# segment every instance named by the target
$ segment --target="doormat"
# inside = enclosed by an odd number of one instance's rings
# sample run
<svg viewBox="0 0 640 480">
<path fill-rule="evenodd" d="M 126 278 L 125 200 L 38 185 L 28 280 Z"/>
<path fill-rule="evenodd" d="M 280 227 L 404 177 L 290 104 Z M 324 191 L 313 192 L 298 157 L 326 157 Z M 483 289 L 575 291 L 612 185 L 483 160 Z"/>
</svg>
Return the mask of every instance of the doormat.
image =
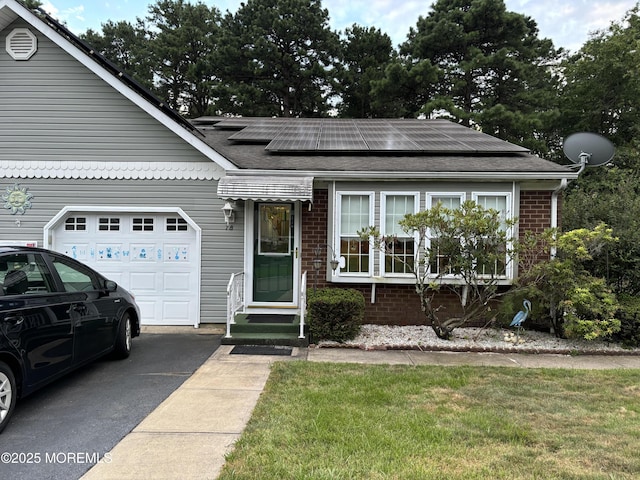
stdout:
<svg viewBox="0 0 640 480">
<path fill-rule="evenodd" d="M 267 314 L 266 314 L 248 314 L 247 319 L 248 323 L 268 323 L 289 324 L 293 324 L 296 316 L 294 315 Z"/>
<path fill-rule="evenodd" d="M 229 354 L 261 355 L 269 355 L 290 356 L 292 353 L 292 347 L 285 346 L 267 345 L 235 345 Z"/>
</svg>

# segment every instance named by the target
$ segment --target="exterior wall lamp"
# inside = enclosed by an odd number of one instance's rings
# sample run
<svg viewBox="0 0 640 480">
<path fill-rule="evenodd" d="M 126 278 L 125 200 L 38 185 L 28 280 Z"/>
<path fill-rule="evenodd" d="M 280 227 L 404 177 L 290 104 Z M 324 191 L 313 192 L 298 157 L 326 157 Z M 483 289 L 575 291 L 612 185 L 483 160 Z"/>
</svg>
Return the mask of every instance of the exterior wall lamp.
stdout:
<svg viewBox="0 0 640 480">
<path fill-rule="evenodd" d="M 226 225 L 228 226 L 234 223 L 235 219 L 235 213 L 236 205 L 234 201 L 227 200 L 225 204 L 222 208 Z"/>
<path fill-rule="evenodd" d="M 329 263 L 334 273 L 338 267 L 340 263 L 338 259 L 336 258 L 335 253 L 331 246 L 327 244 L 318 244 L 314 249 L 314 257 L 312 261 L 313 268 L 315 273 L 314 278 L 314 293 L 317 289 L 318 274 L 322 266 L 323 262 L 326 262 L 326 260 L 320 257 L 323 247 L 327 248 L 331 253 L 332 257 Z"/>
</svg>

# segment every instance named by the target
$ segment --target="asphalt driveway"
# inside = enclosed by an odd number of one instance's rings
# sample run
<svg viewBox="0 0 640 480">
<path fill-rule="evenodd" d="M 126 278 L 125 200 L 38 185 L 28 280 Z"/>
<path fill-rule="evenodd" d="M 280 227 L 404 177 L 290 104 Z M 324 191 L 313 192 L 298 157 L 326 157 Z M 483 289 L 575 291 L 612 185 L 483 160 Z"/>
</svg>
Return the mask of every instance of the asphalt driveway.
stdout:
<svg viewBox="0 0 640 480">
<path fill-rule="evenodd" d="M 134 339 L 131 356 L 125 360 L 100 360 L 79 370 L 20 401 L 11 422 L 0 436 L 0 469 L 3 478 L 24 479 L 78 479 L 96 463 L 110 461 L 108 452 L 127 434 L 188 378 L 220 345 L 220 335 L 200 334 L 195 329 L 193 333 L 144 334 Z"/>
</svg>

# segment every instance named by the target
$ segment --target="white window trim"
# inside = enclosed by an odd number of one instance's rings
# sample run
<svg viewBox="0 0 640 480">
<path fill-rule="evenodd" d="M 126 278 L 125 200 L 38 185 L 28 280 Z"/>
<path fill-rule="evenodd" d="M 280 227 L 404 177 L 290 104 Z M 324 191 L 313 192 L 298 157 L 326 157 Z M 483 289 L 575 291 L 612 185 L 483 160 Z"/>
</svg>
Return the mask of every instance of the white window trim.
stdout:
<svg viewBox="0 0 640 480">
<path fill-rule="evenodd" d="M 357 273 L 351 272 L 341 272 L 341 268 L 345 265 L 346 259 L 340 255 L 340 250 L 342 203 L 342 198 L 346 196 L 369 196 L 369 224 L 362 227 L 365 228 L 375 224 L 374 210 L 375 206 L 375 191 L 344 191 L 336 191 L 335 198 L 335 233 L 332 247 L 336 255 L 339 256 L 340 264 L 336 271 L 331 274 L 332 281 L 349 280 L 361 281 L 366 278 L 371 278 L 373 274 L 373 265 L 375 257 L 373 254 L 373 242 L 370 240 L 369 253 L 369 268 L 367 272 L 361 272 Z"/>
<path fill-rule="evenodd" d="M 65 219 L 64 225 L 72 225 L 73 229 L 67 231 L 72 231 L 81 233 L 82 234 L 86 233 L 86 234 L 90 233 L 87 227 L 86 217 L 84 216 L 70 216 Z M 80 218 L 84 218 L 84 222 L 78 222 L 79 217 Z M 67 223 L 68 219 L 72 219 L 75 220 L 71 223 Z M 80 225 L 83 225 L 84 227 L 85 228 L 81 229 L 76 228 Z"/>
<path fill-rule="evenodd" d="M 467 198 L 466 192 L 460 191 L 443 191 L 441 192 L 427 192 L 426 197 L 426 209 L 429 209 L 435 206 L 433 202 L 434 197 L 444 197 L 459 198 L 461 204 L 465 202 Z M 429 271 L 428 277 L 434 278 L 438 277 L 447 281 L 459 279 L 459 276 L 454 274 L 446 274 L 440 275 L 437 273 L 433 273 Z M 427 249 L 431 247 L 431 240 L 432 234 L 429 230 L 425 239 L 425 246 Z M 428 265 L 424 268 L 431 268 Z"/>
<path fill-rule="evenodd" d="M 333 242 L 331 246 L 340 261 L 341 268 L 345 263 L 345 258 L 340 256 L 340 244 L 342 197 L 352 195 L 369 196 L 369 225 L 376 225 L 383 236 L 385 227 L 384 222 L 387 196 L 394 195 L 415 196 L 417 204 L 416 212 L 423 211 L 422 197 L 423 193 L 418 191 L 346 190 L 334 190 L 332 195 L 333 199 L 333 231 L 331 237 Z M 339 268 L 334 272 L 328 272 L 328 280 L 335 283 L 398 284 L 407 284 L 413 282 L 413 274 L 384 274 L 384 255 L 380 252 L 376 252 L 371 242 L 370 251 L 369 271 L 358 273 L 341 273 Z M 426 209 L 432 208 L 434 197 L 447 196 L 460 198 L 461 202 L 471 199 L 477 202 L 478 198 L 484 196 L 497 196 L 506 197 L 507 210 L 507 218 L 512 218 L 516 210 L 513 203 L 516 197 L 515 192 L 507 191 L 485 191 L 479 190 L 470 192 L 461 190 L 441 191 L 430 191 L 425 192 L 425 201 L 424 205 Z M 498 284 L 505 285 L 511 284 L 514 273 L 513 261 L 507 265 L 506 275 L 498 276 Z M 458 275 L 439 275 L 430 273 L 428 277 L 437 278 L 444 283 L 451 284 L 457 284 L 462 281 Z M 516 227 L 512 227 L 508 233 L 511 238 Z M 430 236 L 429 231 L 426 240 L 428 247 Z M 418 249 L 417 238 L 416 243 L 416 254 Z"/>
<path fill-rule="evenodd" d="M 380 211 L 379 228 L 382 236 L 386 236 L 386 224 L 385 220 L 386 216 L 386 198 L 392 196 L 414 196 L 414 208 L 413 212 L 408 212 L 414 214 L 420 211 L 420 192 L 416 191 L 384 191 L 380 193 Z M 380 250 L 378 261 L 379 261 L 381 276 L 389 278 L 414 278 L 413 273 L 400 273 L 386 272 L 385 267 L 385 253 Z M 413 236 L 414 240 L 414 251 L 417 252 L 419 236 L 416 232 Z M 411 238 L 409 236 L 401 238 Z M 415 257 L 413 261 L 417 261 Z"/>
<path fill-rule="evenodd" d="M 507 214 L 507 218 L 511 218 L 512 214 L 514 210 L 513 201 L 513 196 L 511 192 L 499 191 L 473 191 L 472 194 L 472 200 L 478 204 L 478 197 L 499 196 L 508 198 L 506 204 L 508 209 Z"/>
<path fill-rule="evenodd" d="M 131 215 L 130 230 L 131 233 L 153 235 L 156 231 L 156 227 L 160 220 L 154 216 L 144 215 L 141 216 Z M 152 220 L 151 226 L 151 230 L 144 229 L 150 224 L 144 222 L 146 220 Z M 137 219 L 141 220 L 141 224 L 136 224 L 133 222 Z M 135 229 L 134 226 L 139 226 L 141 229 Z"/>
<path fill-rule="evenodd" d="M 460 191 L 444 191 L 440 192 L 432 191 L 426 193 L 426 209 L 429 209 L 433 207 L 433 197 L 456 197 L 460 198 L 462 204 L 466 199 L 466 192 Z"/>
<path fill-rule="evenodd" d="M 113 234 L 118 235 L 122 233 L 122 217 L 118 216 L 107 215 L 105 216 L 98 216 L 96 224 L 96 233 L 103 234 Z M 100 229 L 101 225 L 107 228 L 105 229 Z M 107 221 L 101 224 L 101 220 L 105 220 Z M 111 228 L 117 225 L 117 229 Z M 114 221 L 117 220 L 117 222 Z"/>
<path fill-rule="evenodd" d="M 472 194 L 472 198 L 474 202 L 478 203 L 478 198 L 488 196 L 498 196 L 506 197 L 506 202 L 507 210 L 505 213 L 505 219 L 512 219 L 514 210 L 514 195 L 510 192 L 500 191 L 496 192 L 486 191 L 474 191 Z M 514 276 L 514 262 L 507 262 L 505 275 L 500 275 L 496 277 L 502 280 L 512 280 Z M 508 238 L 513 238 L 515 233 L 514 226 L 507 228 L 507 234 Z M 510 247 L 511 242 L 508 242 L 507 248 Z M 483 276 L 479 277 L 483 279 Z"/>
</svg>

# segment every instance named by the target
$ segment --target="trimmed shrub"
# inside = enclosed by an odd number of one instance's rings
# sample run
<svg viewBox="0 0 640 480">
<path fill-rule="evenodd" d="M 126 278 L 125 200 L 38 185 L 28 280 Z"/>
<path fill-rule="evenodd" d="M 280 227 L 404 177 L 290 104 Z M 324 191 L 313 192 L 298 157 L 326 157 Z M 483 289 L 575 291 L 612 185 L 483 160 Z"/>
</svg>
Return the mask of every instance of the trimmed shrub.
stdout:
<svg viewBox="0 0 640 480">
<path fill-rule="evenodd" d="M 355 289 L 323 288 L 314 293 L 310 291 L 307 306 L 310 333 L 313 341 L 328 340 L 343 342 L 354 339 L 360 331 L 364 316 L 365 302 L 363 294 Z"/>
</svg>

